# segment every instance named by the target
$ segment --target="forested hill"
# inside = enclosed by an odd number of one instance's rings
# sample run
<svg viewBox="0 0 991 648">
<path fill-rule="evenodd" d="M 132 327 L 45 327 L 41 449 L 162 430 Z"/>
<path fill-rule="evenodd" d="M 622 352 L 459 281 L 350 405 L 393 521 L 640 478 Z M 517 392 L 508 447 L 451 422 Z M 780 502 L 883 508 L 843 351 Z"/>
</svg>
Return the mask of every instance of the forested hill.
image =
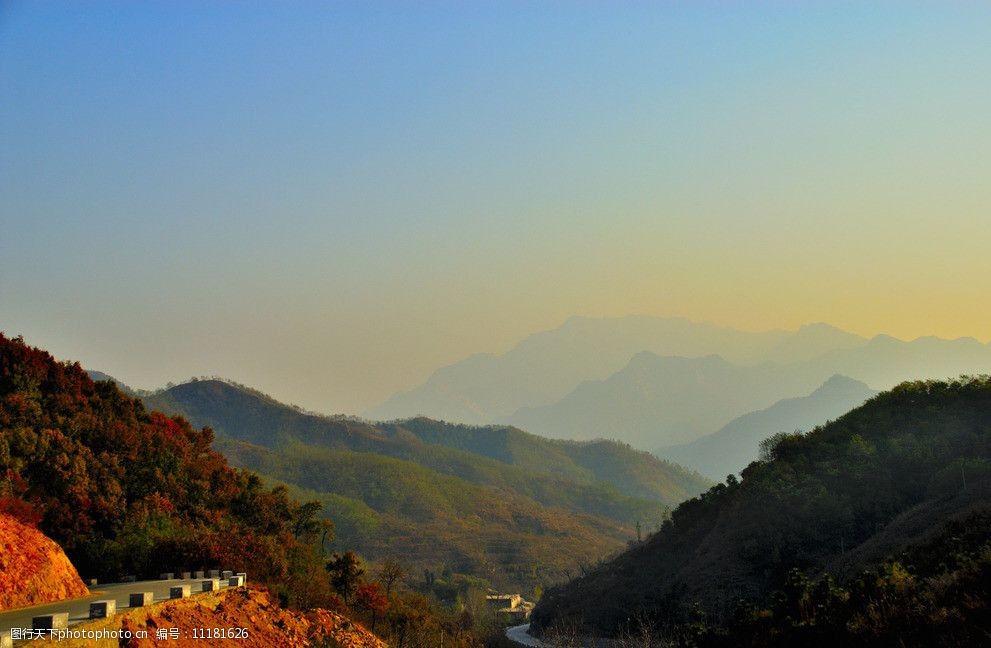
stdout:
<svg viewBox="0 0 991 648">
<path fill-rule="evenodd" d="M 711 482 L 693 472 L 622 443 L 604 440 L 580 442 L 547 439 L 507 426 L 471 426 L 447 423 L 421 418 L 385 423 L 371 422 L 353 418 L 315 415 L 281 403 L 255 390 L 221 380 L 198 380 L 179 385 L 145 398 L 148 407 L 185 416 L 195 425 L 209 426 L 221 436 L 270 448 L 282 447 L 294 443 L 361 452 L 370 452 L 410 461 L 448 473 L 466 472 L 454 464 L 444 465 L 441 459 L 455 458 L 473 467 L 505 471 L 507 466 L 523 470 L 532 475 L 545 475 L 583 483 L 602 482 L 613 486 L 623 495 L 653 499 L 667 505 L 673 505 L 704 490 Z"/>
<path fill-rule="evenodd" d="M 60 545 L 83 576 L 111 580 L 126 574 L 152 578 L 165 571 L 208 568 L 218 564 L 253 571 L 253 578 L 272 583 L 287 581 L 289 556 L 306 548 L 301 530 L 309 528 L 313 509 L 293 502 L 284 489 L 268 490 L 257 476 L 230 467 L 224 457 L 210 448 L 214 436 L 207 430 L 195 430 L 186 421 L 147 410 L 140 401 L 123 393 L 110 381 L 94 382 L 77 363 L 59 362 L 46 352 L 0 334 L 0 512 L 37 527 Z"/>
<path fill-rule="evenodd" d="M 510 426 L 475 426 L 446 423 L 422 417 L 393 423 L 377 423 L 377 427 L 391 434 L 411 433 L 426 443 L 448 446 L 484 456 L 528 470 L 580 481 L 601 481 L 611 484 L 625 495 L 654 499 L 667 503 L 677 503 L 706 488 L 706 480 L 697 473 L 643 451 L 637 450 L 624 443 L 603 439 L 582 442 L 550 439 L 531 434 Z"/>
<path fill-rule="evenodd" d="M 798 430 L 809 430 L 847 412 L 878 393 L 863 383 L 836 374 L 807 396 L 782 400 L 767 408 L 738 417 L 716 432 L 686 444 L 661 448 L 656 451 L 657 455 L 696 469 L 704 475 L 723 480 L 727 474 L 736 474 L 757 458 L 760 442 L 773 434 Z"/>
<path fill-rule="evenodd" d="M 534 626 L 545 631 L 571 623 L 582 624 L 584 633 L 615 634 L 633 619 L 641 619 L 677 643 L 690 645 L 974 645 L 975 638 L 989 638 L 988 589 L 991 561 L 991 378 L 946 382 L 907 382 L 808 434 L 784 434 L 765 445 L 765 457 L 744 470 L 740 481 L 732 479 L 679 506 L 658 533 L 584 576 L 546 593 L 533 615 Z M 872 575 L 857 579 L 863 569 L 873 569 Z"/>
<path fill-rule="evenodd" d="M 194 424 L 209 426 L 218 434 L 215 446 L 235 464 L 290 485 L 299 496 L 321 501 L 334 520 L 339 544 L 356 548 L 372 560 L 399 555 L 422 570 L 448 571 L 487 578 L 493 584 L 527 587 L 559 581 L 606 555 L 615 553 L 645 530 L 657 527 L 673 505 L 704 490 L 710 484 L 700 476 L 615 442 L 582 443 L 549 441 L 511 428 L 453 426 L 425 419 L 388 423 L 312 415 L 282 404 L 251 389 L 221 381 L 203 380 L 177 386 L 146 399 L 147 406 L 187 416 Z"/>
</svg>

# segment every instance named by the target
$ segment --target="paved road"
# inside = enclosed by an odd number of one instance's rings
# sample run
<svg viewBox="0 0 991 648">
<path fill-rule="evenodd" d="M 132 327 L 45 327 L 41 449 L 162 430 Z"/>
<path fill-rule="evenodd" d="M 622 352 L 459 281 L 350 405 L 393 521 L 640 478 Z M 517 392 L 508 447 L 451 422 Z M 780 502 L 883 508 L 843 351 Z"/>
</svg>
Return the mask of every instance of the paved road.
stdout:
<svg viewBox="0 0 991 648">
<path fill-rule="evenodd" d="M 526 624 L 517 626 L 506 628 L 506 636 L 512 641 L 520 645 L 532 648 L 551 648 L 553 647 L 528 634 L 530 624 Z"/>
<path fill-rule="evenodd" d="M 558 644 L 551 643 L 547 641 L 543 641 L 535 637 L 531 636 L 528 632 L 530 624 L 516 626 L 507 628 L 505 632 L 506 636 L 512 641 L 521 646 L 525 646 L 529 648 L 557 648 Z M 583 639 L 583 645 L 587 648 L 618 648 L 619 642 L 609 639 L 587 637 Z"/>
<path fill-rule="evenodd" d="M 69 625 L 88 620 L 90 602 L 99 600 L 116 599 L 118 611 L 129 607 L 129 593 L 140 592 L 153 592 L 154 601 L 168 600 L 169 596 L 169 587 L 181 585 L 190 585 L 191 595 L 202 591 L 201 583 L 205 579 L 173 579 L 99 585 L 92 588 L 89 596 L 71 600 L 0 612 L 0 636 L 9 636 L 10 628 L 32 628 L 32 617 L 61 612 L 69 612 Z M 221 588 L 226 587 L 227 579 L 220 579 Z"/>
</svg>

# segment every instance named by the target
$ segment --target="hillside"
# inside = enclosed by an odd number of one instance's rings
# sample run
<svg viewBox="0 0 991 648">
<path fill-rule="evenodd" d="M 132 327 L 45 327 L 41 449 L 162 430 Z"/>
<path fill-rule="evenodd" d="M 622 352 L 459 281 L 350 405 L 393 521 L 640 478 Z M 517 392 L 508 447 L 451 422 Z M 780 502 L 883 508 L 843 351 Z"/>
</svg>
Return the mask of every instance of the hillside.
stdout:
<svg viewBox="0 0 991 648">
<path fill-rule="evenodd" d="M 336 538 L 332 548 L 353 547 L 370 560 L 400 558 L 420 573 L 426 569 L 483 577 L 497 587 L 531 587 L 540 583 L 554 582 L 605 555 L 615 552 L 636 534 L 633 527 L 638 518 L 656 525 L 663 519 L 662 507 L 646 503 L 625 514 L 641 516 L 622 522 L 615 519 L 616 499 L 585 499 L 572 504 L 549 505 L 544 497 L 557 489 L 567 492 L 574 484 L 560 483 L 530 498 L 511 490 L 481 486 L 410 463 L 367 453 L 345 452 L 310 446 L 276 451 L 237 442 L 219 441 L 218 447 L 232 462 L 294 487 L 293 494 L 321 502 L 335 521 Z M 595 508 L 596 514 L 581 511 Z"/>
<path fill-rule="evenodd" d="M 758 457 L 760 442 L 772 434 L 809 429 L 837 417 L 862 403 L 877 393 L 865 384 L 836 374 L 808 396 L 782 400 L 763 410 L 746 414 L 733 420 L 718 431 L 687 444 L 663 447 L 656 451 L 657 455 L 694 469 L 714 479 L 724 479 L 726 475 L 738 473 Z"/>
<path fill-rule="evenodd" d="M 426 443 L 451 447 L 487 457 L 530 471 L 583 482 L 606 482 L 625 495 L 658 500 L 666 504 L 677 503 L 699 492 L 705 485 L 696 473 L 620 442 L 600 438 L 581 442 L 547 438 L 531 434 L 511 426 L 468 426 L 420 418 L 388 423 L 377 423 L 377 427 L 397 434 L 410 433 Z"/>
<path fill-rule="evenodd" d="M 223 568 L 251 573 L 252 583 L 271 589 L 271 598 L 238 601 L 225 594 L 212 596 L 216 605 L 208 610 L 188 602 L 166 603 L 152 624 L 182 623 L 187 629 L 234 622 L 254 630 L 258 645 L 382 645 L 362 631 L 353 632 L 357 618 L 390 643 L 399 644 L 421 630 L 433 639 L 455 622 L 454 613 L 413 589 L 408 565 L 399 566 L 383 584 L 377 566 L 364 564 L 344 545 L 337 554 L 328 551 L 334 540 L 334 521 L 319 518 L 321 501 L 296 502 L 285 486 L 251 472 L 234 468 L 212 446 L 215 437 L 209 429 L 195 430 L 187 420 L 146 409 L 140 400 L 127 396 L 111 381 L 94 382 L 77 363 L 60 362 L 44 351 L 0 335 L 0 514 L 37 522 L 87 578 L 118 582 L 125 574 L 152 580 L 162 573 Z M 474 648 L 485 627 L 468 619 L 445 642 L 452 648 Z M 2 594 L 9 597 L 32 594 L 5 565 Z M 455 583 L 452 597 L 478 591 L 477 581 Z M 435 565 L 437 584 L 447 586 L 452 580 Z M 593 548 L 607 536 L 588 538 Z M 18 556 L 17 550 L 4 549 L 3 556 Z M 386 484 L 392 476 L 384 473 L 377 475 Z M 41 562 L 44 552 L 28 561 Z M 340 636 L 325 631 L 346 630 Z"/>
<path fill-rule="evenodd" d="M 623 368 L 635 354 L 645 351 L 662 356 L 676 355 L 694 357 L 718 354 L 734 363 L 779 362 L 797 362 L 811 359 L 829 351 L 855 348 L 865 343 L 864 339 L 824 324 L 809 325 L 793 332 L 773 331 L 754 333 L 678 318 L 632 316 L 617 318 L 572 317 L 555 329 L 531 335 L 506 353 L 499 355 L 479 354 L 438 370 L 422 385 L 394 396 L 366 413 L 370 418 L 391 419 L 422 416 L 466 423 L 487 423 L 508 418 L 522 408 L 533 408 L 557 402 L 584 381 L 602 380 Z"/>
<path fill-rule="evenodd" d="M 46 352 L 0 334 L 0 491 L 0 512 L 12 512 L 24 519 L 38 520 L 38 528 L 59 544 L 82 574 L 102 580 L 115 580 L 126 574 L 148 577 L 179 569 L 205 569 L 216 563 L 244 570 L 250 563 L 255 578 L 280 582 L 287 578 L 290 555 L 307 547 L 303 529 L 307 529 L 312 510 L 289 499 L 284 489 L 266 490 L 257 476 L 230 467 L 222 455 L 212 450 L 213 434 L 207 430 L 194 430 L 186 421 L 146 410 L 140 401 L 123 394 L 112 381 L 94 382 L 77 363 L 59 362 Z"/>
<path fill-rule="evenodd" d="M 423 418 L 385 423 L 371 422 L 353 418 L 315 415 L 281 403 L 257 391 L 232 383 L 216 380 L 200 380 L 179 385 L 144 399 L 148 407 L 182 415 L 197 425 L 208 426 L 221 436 L 270 448 L 301 444 L 349 451 L 373 453 L 412 462 L 443 473 L 508 488 L 515 483 L 540 482 L 542 477 L 573 481 L 599 489 L 613 487 L 622 495 L 654 499 L 671 506 L 704 489 L 708 483 L 696 474 L 621 443 L 601 439 L 582 443 L 547 439 L 506 426 L 470 426 L 450 424 Z"/>
<path fill-rule="evenodd" d="M 339 546 L 353 546 L 373 560 L 397 554 L 425 568 L 438 569 L 445 565 L 458 572 L 482 575 L 497 583 L 530 584 L 555 580 L 582 564 L 619 549 L 636 534 L 635 526 L 652 527 L 662 522 L 666 508 L 706 488 L 705 480 L 676 466 L 616 443 L 581 444 L 550 441 L 506 427 L 471 428 L 422 419 L 384 424 L 308 414 L 279 403 L 255 391 L 220 381 L 198 381 L 177 386 L 145 400 L 149 406 L 185 415 L 197 425 L 208 425 L 218 433 L 217 446 L 233 463 L 256 471 L 276 482 L 290 484 L 296 495 L 321 501 L 336 524 Z"/>
<path fill-rule="evenodd" d="M 86 372 L 90 379 L 95 382 L 110 381 L 114 383 L 121 392 L 130 396 L 138 396 L 140 390 L 136 390 L 119 380 L 110 375 L 98 370 L 87 370 Z"/>
<path fill-rule="evenodd" d="M 586 633 L 612 635 L 638 615 L 671 636 L 708 636 L 716 646 L 727 636 L 729 645 L 787 645 L 816 624 L 829 635 L 819 645 L 874 645 L 869 638 L 892 633 L 899 638 L 881 645 L 934 645 L 933 632 L 987 632 L 988 590 L 973 589 L 989 566 L 986 546 L 991 537 L 991 378 L 905 383 L 870 400 L 866 404 L 807 434 L 780 435 L 765 459 L 744 469 L 741 480 L 730 480 L 679 506 L 668 523 L 649 539 L 573 582 L 547 592 L 534 612 L 534 626 L 546 630 L 570 620 L 581 625 Z M 815 617 L 813 601 L 839 587 L 821 579 L 825 572 L 842 583 L 833 602 L 823 605 L 836 615 Z M 892 615 L 872 618 L 872 605 L 899 592 Z M 859 585 L 850 579 L 866 568 L 882 570 Z M 963 619 L 956 625 L 950 616 L 936 622 L 939 606 Z M 901 589 L 883 593 L 896 585 L 892 578 L 901 578 Z M 960 604 L 961 596 L 969 597 L 975 607 Z M 971 645 L 971 640 L 941 645 Z M 780 644 L 767 637 L 782 636 Z"/>
<path fill-rule="evenodd" d="M 57 543 L 32 527 L 8 515 L 0 514 L 0 610 L 30 606 L 84 596 L 90 593 L 76 570 Z"/>
</svg>

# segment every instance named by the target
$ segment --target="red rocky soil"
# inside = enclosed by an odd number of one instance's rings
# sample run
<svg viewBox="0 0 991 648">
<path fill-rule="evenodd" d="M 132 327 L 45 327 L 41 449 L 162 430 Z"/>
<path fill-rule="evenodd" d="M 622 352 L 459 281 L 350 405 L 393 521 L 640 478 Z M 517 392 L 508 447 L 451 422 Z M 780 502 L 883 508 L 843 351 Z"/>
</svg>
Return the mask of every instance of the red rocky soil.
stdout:
<svg viewBox="0 0 991 648">
<path fill-rule="evenodd" d="M 89 591 L 75 569 L 58 544 L 37 530 L 7 515 L 0 514 L 0 610 L 23 607 L 75 598 L 87 595 Z"/>
<path fill-rule="evenodd" d="M 120 644 L 129 648 L 145 648 L 151 646 L 168 646 L 172 648 L 209 645 L 229 645 L 244 648 L 295 647 L 314 645 L 348 648 L 387 648 L 385 644 L 366 629 L 337 613 L 321 609 L 306 613 L 284 609 L 272 601 L 269 593 L 265 590 L 241 587 L 219 593 L 163 603 L 143 611 L 135 611 L 124 616 L 119 627 L 131 630 L 148 629 L 148 638 Z M 242 639 L 222 641 L 192 638 L 193 629 L 243 628 L 247 634 Z M 180 631 L 180 639 L 156 639 L 156 630 L 176 628 Z"/>
</svg>

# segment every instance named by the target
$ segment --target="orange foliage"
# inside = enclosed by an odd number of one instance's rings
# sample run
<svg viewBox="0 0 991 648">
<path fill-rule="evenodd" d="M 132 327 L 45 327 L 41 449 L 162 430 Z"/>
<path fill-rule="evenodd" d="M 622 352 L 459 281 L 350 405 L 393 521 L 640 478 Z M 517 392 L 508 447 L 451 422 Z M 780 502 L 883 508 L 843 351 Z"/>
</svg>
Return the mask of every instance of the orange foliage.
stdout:
<svg viewBox="0 0 991 648">
<path fill-rule="evenodd" d="M 8 515 L 0 515 L 0 610 L 34 605 L 79 597 L 89 593 L 76 570 L 57 544 L 35 529 L 22 523 Z"/>
<path fill-rule="evenodd" d="M 0 334 L 0 489 L 0 510 L 33 524 L 59 543 L 85 575 L 112 580 L 126 574 L 152 576 L 163 571 L 204 568 L 219 563 L 240 569 L 249 568 L 258 579 L 277 580 L 285 578 L 286 552 L 296 544 L 297 536 L 291 532 L 300 509 L 283 489 L 267 490 L 256 476 L 230 468 L 224 457 L 210 448 L 215 436 L 209 429 L 196 430 L 184 419 L 146 410 L 140 400 L 125 395 L 111 382 L 94 383 L 77 363 L 61 363 L 45 352 Z"/>
</svg>

